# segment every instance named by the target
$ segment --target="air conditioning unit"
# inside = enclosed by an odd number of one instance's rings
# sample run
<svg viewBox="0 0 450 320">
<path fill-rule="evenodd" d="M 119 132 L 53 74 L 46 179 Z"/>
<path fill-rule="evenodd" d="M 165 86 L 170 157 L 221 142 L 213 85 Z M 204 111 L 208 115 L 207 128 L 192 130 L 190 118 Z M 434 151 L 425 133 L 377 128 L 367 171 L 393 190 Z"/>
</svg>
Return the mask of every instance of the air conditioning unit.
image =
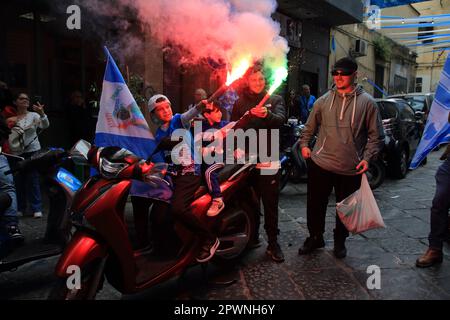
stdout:
<svg viewBox="0 0 450 320">
<path fill-rule="evenodd" d="M 360 39 L 356 39 L 354 42 L 354 47 L 352 51 L 352 55 L 356 57 L 365 56 L 367 55 L 368 44 L 367 41 Z"/>
</svg>

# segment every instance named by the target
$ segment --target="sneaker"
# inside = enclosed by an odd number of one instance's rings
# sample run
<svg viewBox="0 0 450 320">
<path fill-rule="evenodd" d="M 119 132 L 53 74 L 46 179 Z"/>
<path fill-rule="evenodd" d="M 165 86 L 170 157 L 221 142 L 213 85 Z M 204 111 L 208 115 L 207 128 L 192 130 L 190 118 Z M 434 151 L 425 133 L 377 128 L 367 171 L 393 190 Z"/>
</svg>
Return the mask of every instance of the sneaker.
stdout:
<svg viewBox="0 0 450 320">
<path fill-rule="evenodd" d="M 42 212 L 38 211 L 39 212 L 34 212 L 33 217 L 36 218 L 42 218 L 43 215 Z"/>
<path fill-rule="evenodd" d="M 274 262 L 282 262 L 285 260 L 284 255 L 281 249 L 281 248 L 277 242 L 273 242 L 275 243 L 270 243 L 266 250 L 266 254 L 270 256 Z"/>
<path fill-rule="evenodd" d="M 213 241 L 209 240 L 204 243 L 196 259 L 197 262 L 202 263 L 209 261 L 214 255 L 220 243 L 219 239 L 216 237 Z"/>
<path fill-rule="evenodd" d="M 324 236 L 316 236 L 314 237 L 308 237 L 301 248 L 299 248 L 298 253 L 300 255 L 304 255 L 312 253 L 314 250 L 325 247 L 325 243 L 323 237 Z"/>
<path fill-rule="evenodd" d="M 211 205 L 207 212 L 207 216 L 208 216 L 212 217 L 217 215 L 224 209 L 225 205 L 222 198 L 214 198 L 212 201 Z"/>
<path fill-rule="evenodd" d="M 17 211 L 17 217 L 24 217 L 24 215 L 22 211 Z"/>
<path fill-rule="evenodd" d="M 24 242 L 24 237 L 20 231 L 19 227 L 16 225 L 12 225 L 7 227 L 7 232 L 9 237 L 13 242 L 15 244 L 20 244 Z"/>
</svg>

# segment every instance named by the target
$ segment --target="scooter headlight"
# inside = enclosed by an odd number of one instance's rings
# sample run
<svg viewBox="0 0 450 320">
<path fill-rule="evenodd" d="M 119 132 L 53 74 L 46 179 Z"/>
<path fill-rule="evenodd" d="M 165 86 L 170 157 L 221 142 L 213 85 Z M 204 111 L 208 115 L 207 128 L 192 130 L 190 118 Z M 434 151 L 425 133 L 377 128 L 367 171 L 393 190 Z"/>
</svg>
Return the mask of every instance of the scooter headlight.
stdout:
<svg viewBox="0 0 450 320">
<path fill-rule="evenodd" d="M 117 177 L 120 173 L 123 170 L 129 166 L 129 164 L 125 163 L 114 163 L 109 161 L 104 158 L 100 158 L 99 167 L 101 175 L 108 179 L 112 179 Z"/>
</svg>

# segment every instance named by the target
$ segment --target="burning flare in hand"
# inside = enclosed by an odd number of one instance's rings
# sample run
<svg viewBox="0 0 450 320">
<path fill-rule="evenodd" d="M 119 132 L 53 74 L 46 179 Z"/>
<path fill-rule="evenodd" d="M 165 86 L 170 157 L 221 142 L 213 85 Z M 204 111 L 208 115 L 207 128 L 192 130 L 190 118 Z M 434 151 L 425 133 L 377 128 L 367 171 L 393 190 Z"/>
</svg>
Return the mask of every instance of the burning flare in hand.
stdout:
<svg viewBox="0 0 450 320">
<path fill-rule="evenodd" d="M 229 86 L 235 81 L 242 77 L 249 68 L 250 66 L 250 59 L 246 58 L 242 58 L 241 60 L 237 61 L 237 63 L 233 64 L 232 67 L 232 71 L 227 73 L 227 80 L 225 84 L 227 86 Z"/>
<path fill-rule="evenodd" d="M 257 107 L 261 108 L 270 97 L 283 82 L 287 79 L 288 73 L 287 69 L 284 67 L 278 67 L 277 70 L 276 68 L 272 77 L 272 84 L 268 92 L 260 102 Z"/>
</svg>

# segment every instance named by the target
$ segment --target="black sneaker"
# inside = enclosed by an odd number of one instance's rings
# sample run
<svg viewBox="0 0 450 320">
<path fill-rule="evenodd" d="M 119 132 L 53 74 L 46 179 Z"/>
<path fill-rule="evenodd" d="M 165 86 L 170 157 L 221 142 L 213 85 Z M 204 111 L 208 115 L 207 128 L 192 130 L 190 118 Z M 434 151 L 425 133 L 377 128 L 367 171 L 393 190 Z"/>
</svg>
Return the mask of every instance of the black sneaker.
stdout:
<svg viewBox="0 0 450 320">
<path fill-rule="evenodd" d="M 7 227 L 7 232 L 10 240 L 15 244 L 22 244 L 24 241 L 24 237 L 21 233 L 19 227 L 16 225 L 12 225 Z"/>
<path fill-rule="evenodd" d="M 197 262 L 202 263 L 209 261 L 214 255 L 220 243 L 219 239 L 215 238 L 214 240 L 207 240 L 203 245 L 200 250 L 200 251 L 196 259 Z"/>
<path fill-rule="evenodd" d="M 259 236 L 256 238 L 251 240 L 248 245 L 248 249 L 255 249 L 259 247 L 263 244 L 262 238 Z"/>
<path fill-rule="evenodd" d="M 282 262 L 285 260 L 284 255 L 281 249 L 281 248 L 277 242 L 273 242 L 275 243 L 269 243 L 269 244 L 266 250 L 266 254 L 270 256 L 274 262 Z"/>
<path fill-rule="evenodd" d="M 325 243 L 323 237 L 324 236 L 316 236 L 314 237 L 308 237 L 301 248 L 299 248 L 298 253 L 300 255 L 304 255 L 312 253 L 314 250 L 325 247 Z"/>
<path fill-rule="evenodd" d="M 333 251 L 334 255 L 337 259 L 341 259 L 346 257 L 347 251 L 345 246 L 345 242 L 340 242 L 342 241 L 337 242 L 335 241 L 334 245 L 334 249 Z"/>
</svg>

